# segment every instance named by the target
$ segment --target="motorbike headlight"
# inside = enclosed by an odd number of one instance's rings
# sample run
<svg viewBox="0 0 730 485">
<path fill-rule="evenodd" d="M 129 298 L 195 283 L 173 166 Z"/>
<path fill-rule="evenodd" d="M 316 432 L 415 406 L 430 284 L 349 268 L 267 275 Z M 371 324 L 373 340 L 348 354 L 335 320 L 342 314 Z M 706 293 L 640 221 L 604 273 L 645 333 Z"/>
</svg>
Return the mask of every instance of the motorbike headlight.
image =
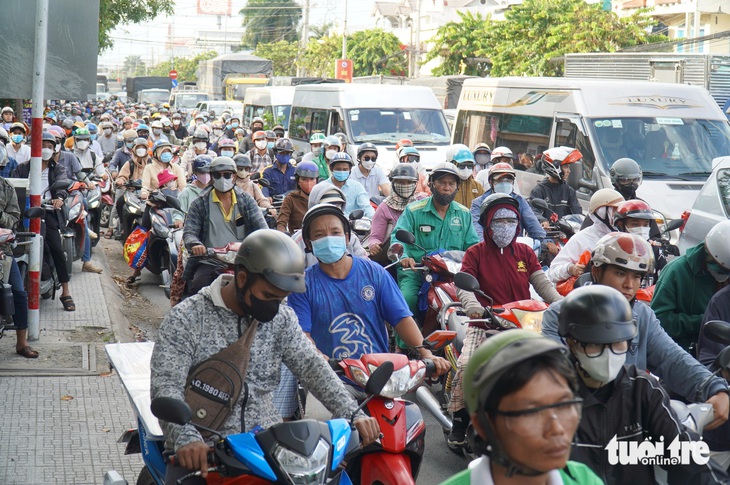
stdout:
<svg viewBox="0 0 730 485">
<path fill-rule="evenodd" d="M 512 322 L 498 315 L 495 315 L 495 322 L 502 327 L 502 328 L 507 329 L 517 328 L 517 325 L 516 325 Z"/>
<path fill-rule="evenodd" d="M 165 220 L 160 217 L 154 216 L 152 219 L 153 230 L 156 232 L 159 237 L 163 238 L 167 238 L 169 233 L 169 229 Z"/>
<path fill-rule="evenodd" d="M 224 254 L 218 254 L 217 253 L 216 258 L 230 265 L 233 265 L 234 263 L 237 252 L 235 251 L 229 251 Z"/>
<path fill-rule="evenodd" d="M 394 371 L 387 383 L 380 393 L 381 396 L 393 399 L 401 396 L 407 393 L 412 387 L 412 381 L 410 373 L 410 366 L 406 366 L 396 371 Z M 421 378 L 424 376 L 421 373 Z"/>
<path fill-rule="evenodd" d="M 82 207 L 82 203 L 78 203 L 76 204 L 70 208 L 68 215 L 68 219 L 70 220 L 74 220 L 78 218 L 81 212 Z"/>
<path fill-rule="evenodd" d="M 536 312 L 513 309 L 512 311 L 523 329 L 537 333 L 541 333 L 542 327 L 543 311 Z"/>
<path fill-rule="evenodd" d="M 321 438 L 310 457 L 304 456 L 283 447 L 278 447 L 274 453 L 274 457 L 293 485 L 317 485 L 325 483 L 327 476 L 327 468 L 330 446 L 325 440 Z"/>
<path fill-rule="evenodd" d="M 370 231 L 371 229 L 371 221 L 366 219 L 360 219 L 353 222 L 353 226 L 352 226 L 355 231 L 355 232 L 362 233 L 366 233 Z"/>
<path fill-rule="evenodd" d="M 349 370 L 351 375 L 354 379 L 357 382 L 364 387 L 367 383 L 368 377 L 363 370 L 358 367 L 354 366 L 349 366 Z"/>
</svg>

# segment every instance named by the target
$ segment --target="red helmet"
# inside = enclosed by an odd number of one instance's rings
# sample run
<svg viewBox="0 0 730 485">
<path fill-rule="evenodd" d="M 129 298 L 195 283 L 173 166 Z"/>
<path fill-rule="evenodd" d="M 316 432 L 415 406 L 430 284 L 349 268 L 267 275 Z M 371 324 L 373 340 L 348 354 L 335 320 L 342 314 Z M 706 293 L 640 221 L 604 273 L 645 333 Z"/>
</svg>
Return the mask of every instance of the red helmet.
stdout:
<svg viewBox="0 0 730 485">
<path fill-rule="evenodd" d="M 655 219 L 654 213 L 649 204 L 641 200 L 633 199 L 621 203 L 617 208 L 614 217 L 614 224 L 620 221 L 623 221 L 628 218 L 650 220 Z"/>
<path fill-rule="evenodd" d="M 515 178 L 515 171 L 513 167 L 509 164 L 505 162 L 501 162 L 495 164 L 489 168 L 488 177 L 488 182 L 491 183 L 493 178 L 508 174 Z"/>
</svg>

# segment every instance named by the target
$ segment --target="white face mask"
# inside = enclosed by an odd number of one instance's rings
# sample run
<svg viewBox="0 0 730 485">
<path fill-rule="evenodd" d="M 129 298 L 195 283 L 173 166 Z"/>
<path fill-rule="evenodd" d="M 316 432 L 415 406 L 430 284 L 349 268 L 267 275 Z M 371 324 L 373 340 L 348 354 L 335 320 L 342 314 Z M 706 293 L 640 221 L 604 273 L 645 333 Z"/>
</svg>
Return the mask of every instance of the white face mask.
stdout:
<svg viewBox="0 0 730 485">
<path fill-rule="evenodd" d="M 54 150 L 50 148 L 43 148 L 42 151 L 42 159 L 46 161 L 50 159 L 53 155 L 54 154 Z"/>
<path fill-rule="evenodd" d="M 335 150 L 326 150 L 325 154 L 325 158 L 329 159 L 328 160 L 333 158 L 336 153 L 339 153 Z"/>
<path fill-rule="evenodd" d="M 232 159 L 233 155 L 233 151 L 232 151 L 226 150 L 228 151 L 221 151 L 221 156 L 231 157 Z"/>
<path fill-rule="evenodd" d="M 375 162 L 373 161 L 360 161 L 361 165 L 367 170 L 373 170 L 371 169 L 375 166 Z"/>
<path fill-rule="evenodd" d="M 139 157 L 144 157 L 148 153 L 146 148 L 140 147 L 135 150 L 135 154 Z"/>
<path fill-rule="evenodd" d="M 639 227 L 627 228 L 626 231 L 631 234 L 635 234 L 640 236 L 643 240 L 648 240 L 650 235 L 650 227 L 646 226 L 648 227 Z"/>
<path fill-rule="evenodd" d="M 267 141 L 265 140 L 257 140 L 254 142 L 257 149 L 262 150 L 266 148 L 267 146 Z"/>
<path fill-rule="evenodd" d="M 89 146 L 89 142 L 84 140 L 78 140 L 76 144 L 78 149 L 82 151 L 87 149 Z"/>
<path fill-rule="evenodd" d="M 180 125 L 180 122 L 182 122 L 178 119 L 174 119 L 173 121 L 173 125 L 176 126 Z"/>
<path fill-rule="evenodd" d="M 163 129 L 156 128 L 152 130 L 154 134 L 159 136 L 161 134 L 162 130 Z"/>
<path fill-rule="evenodd" d="M 222 130 L 216 129 L 217 130 L 213 130 L 213 132 L 216 136 L 220 136 L 222 134 Z"/>
<path fill-rule="evenodd" d="M 204 142 L 196 142 L 195 144 L 195 148 L 200 151 L 205 151 L 207 148 L 207 144 Z"/>
<path fill-rule="evenodd" d="M 103 130 L 105 135 L 105 136 L 110 137 L 112 133 L 112 129 L 105 129 Z"/>
<path fill-rule="evenodd" d="M 472 175 L 473 171 L 473 169 L 465 168 L 463 169 L 459 169 L 458 172 L 459 176 L 462 180 L 466 180 Z"/>
<path fill-rule="evenodd" d="M 591 378 L 604 384 L 611 382 L 616 378 L 623 366 L 626 360 L 626 354 L 617 355 L 612 352 L 609 348 L 605 348 L 603 352 L 600 356 L 594 358 L 590 358 L 581 351 L 575 351 L 573 352 L 583 369 L 589 374 Z"/>
</svg>

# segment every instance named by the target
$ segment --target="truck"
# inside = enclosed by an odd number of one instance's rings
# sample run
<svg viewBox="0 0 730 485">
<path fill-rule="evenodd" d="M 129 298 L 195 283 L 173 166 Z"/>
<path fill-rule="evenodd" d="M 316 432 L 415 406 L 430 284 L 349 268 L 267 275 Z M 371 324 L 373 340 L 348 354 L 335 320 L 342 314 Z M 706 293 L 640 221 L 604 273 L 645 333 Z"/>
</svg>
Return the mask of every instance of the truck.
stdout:
<svg viewBox="0 0 730 485">
<path fill-rule="evenodd" d="M 259 87 L 269 85 L 273 76 L 273 64 L 270 60 L 247 54 L 234 53 L 219 56 L 210 60 L 200 62 L 197 72 L 199 89 L 209 94 L 212 100 L 230 100 L 243 101 L 246 89 L 250 87 Z"/>
<path fill-rule="evenodd" d="M 670 53 L 648 52 L 633 53 L 615 52 L 613 53 L 596 53 L 566 54 L 564 60 L 564 77 L 573 78 L 591 78 L 637 80 L 651 81 L 667 83 L 688 84 L 702 87 L 706 89 L 727 116 L 730 105 L 730 56 L 725 55 L 694 53 Z"/>
<path fill-rule="evenodd" d="M 139 76 L 137 77 L 128 77 L 126 81 L 126 90 L 128 98 L 131 100 L 137 101 L 139 92 L 143 90 L 154 89 L 163 89 L 168 91 L 168 95 L 169 97 L 169 92 L 172 87 L 171 79 L 167 77 L 155 76 Z"/>
</svg>

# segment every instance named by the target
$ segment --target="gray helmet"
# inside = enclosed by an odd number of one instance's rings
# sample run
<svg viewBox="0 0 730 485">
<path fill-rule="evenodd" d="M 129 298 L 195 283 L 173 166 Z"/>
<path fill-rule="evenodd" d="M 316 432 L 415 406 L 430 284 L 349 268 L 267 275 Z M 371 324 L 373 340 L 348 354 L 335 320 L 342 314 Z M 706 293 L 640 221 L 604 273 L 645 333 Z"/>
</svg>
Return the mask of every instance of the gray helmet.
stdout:
<svg viewBox="0 0 730 485">
<path fill-rule="evenodd" d="M 302 221 L 302 237 L 305 242 L 310 240 L 309 233 L 312 222 L 317 218 L 324 215 L 334 215 L 342 221 L 344 228 L 344 234 L 350 234 L 350 224 L 348 219 L 340 209 L 334 205 L 326 203 L 321 203 L 309 208 Z"/>
<path fill-rule="evenodd" d="M 220 156 L 213 159 L 210 166 L 210 173 L 217 173 L 229 171 L 234 173 L 237 172 L 236 164 L 233 159 L 229 157 Z"/>
<path fill-rule="evenodd" d="M 613 163 L 609 171 L 612 184 L 615 187 L 629 187 L 635 191 L 641 185 L 643 176 L 641 167 L 636 161 L 630 158 L 620 158 Z"/>
<path fill-rule="evenodd" d="M 431 173 L 429 177 L 429 183 L 432 183 L 443 176 L 448 175 L 453 175 L 456 179 L 458 185 L 461 180 L 459 176 L 457 168 L 451 163 L 447 162 L 443 162 L 436 165 Z"/>
<path fill-rule="evenodd" d="M 558 334 L 564 338 L 568 337 L 585 344 L 608 344 L 632 340 L 637 335 L 637 326 L 632 314 L 631 306 L 626 298 L 616 289 L 602 285 L 591 285 L 577 288 L 569 293 L 563 301 L 559 314 Z"/>
<path fill-rule="evenodd" d="M 247 236 L 241 244 L 234 260 L 234 264 L 243 266 L 249 274 L 260 274 L 270 283 L 283 291 L 301 293 L 306 292 L 305 275 L 306 264 L 304 254 L 298 245 L 289 237 L 280 231 L 269 229 L 260 229 Z M 228 157 L 218 157 L 217 160 Z"/>
<path fill-rule="evenodd" d="M 250 156 L 246 154 L 239 153 L 234 156 L 233 159 L 237 168 L 239 169 L 244 168 L 252 168 L 252 162 Z"/>
</svg>

